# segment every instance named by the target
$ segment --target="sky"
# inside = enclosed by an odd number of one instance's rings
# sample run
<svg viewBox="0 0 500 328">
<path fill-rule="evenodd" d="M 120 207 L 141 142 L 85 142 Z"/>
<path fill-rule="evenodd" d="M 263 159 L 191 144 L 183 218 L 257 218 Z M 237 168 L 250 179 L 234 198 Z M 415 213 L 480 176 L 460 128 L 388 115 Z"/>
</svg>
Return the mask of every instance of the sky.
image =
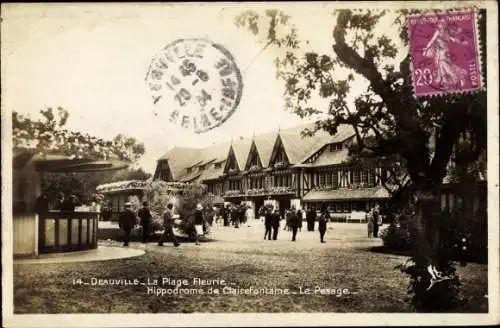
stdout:
<svg viewBox="0 0 500 328">
<path fill-rule="evenodd" d="M 271 47 L 260 53 L 264 43 L 244 28 L 238 29 L 234 23 L 235 16 L 252 6 L 197 4 L 82 4 L 73 5 L 37 5 L 15 4 L 4 7 L 2 34 L 2 68 L 3 110 L 15 110 L 36 119 L 41 108 L 61 106 L 70 112 L 67 128 L 82 131 L 101 138 L 110 139 L 120 133 L 135 137 L 146 145 L 146 153 L 138 163 L 147 171 L 153 172 L 158 158 L 174 146 L 204 147 L 210 144 L 294 126 L 305 122 L 301 118 L 284 110 L 283 82 L 276 79 L 276 70 L 273 61 L 279 51 Z M 146 73 L 152 60 L 164 46 L 180 38 L 207 38 L 224 46 L 233 56 L 242 73 L 243 81 L 242 99 L 234 114 L 219 127 L 202 134 L 196 134 L 168 121 L 167 109 L 153 105 L 151 94 L 145 82 Z M 279 4 L 279 8 L 291 16 L 301 38 L 309 41 L 304 50 L 331 53 L 332 30 L 334 22 L 331 9 L 320 3 L 314 5 L 293 5 Z M 359 81 L 358 88 L 363 89 L 363 83 Z M 254 7 L 261 12 L 262 8 Z"/>
</svg>

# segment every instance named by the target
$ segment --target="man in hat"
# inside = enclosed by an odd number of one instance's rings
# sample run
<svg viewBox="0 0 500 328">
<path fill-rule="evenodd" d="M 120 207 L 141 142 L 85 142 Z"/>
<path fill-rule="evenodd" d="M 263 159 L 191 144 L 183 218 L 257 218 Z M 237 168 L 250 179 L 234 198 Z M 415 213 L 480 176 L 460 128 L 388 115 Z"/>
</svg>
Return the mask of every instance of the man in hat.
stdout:
<svg viewBox="0 0 500 328">
<path fill-rule="evenodd" d="M 134 226 L 137 222 L 135 214 L 131 209 L 131 203 L 128 202 L 124 204 L 124 209 L 123 213 L 120 214 L 119 219 L 119 226 L 124 232 L 124 245 L 122 246 L 128 246 L 129 244 L 130 237 L 131 231 Z"/>
<path fill-rule="evenodd" d="M 167 206 L 167 208 L 163 214 L 163 218 L 164 232 L 162 236 L 161 235 L 158 245 L 162 247 L 164 242 L 169 236 L 175 247 L 177 247 L 180 245 L 173 231 L 173 223 L 174 219 L 173 214 L 173 206 L 170 202 Z"/>
<path fill-rule="evenodd" d="M 143 207 L 138 211 L 138 215 L 140 219 L 140 223 L 142 227 L 143 236 L 142 237 L 142 243 L 146 243 L 149 232 L 150 221 L 152 217 L 148 206 L 148 202 L 144 201 L 143 203 Z"/>
<path fill-rule="evenodd" d="M 272 214 L 273 208 L 272 206 L 268 206 L 270 207 L 264 209 L 264 218 L 265 230 L 264 241 L 267 237 L 268 240 L 272 240 L 271 239 L 272 230 L 271 232 L 272 226 Z"/>
<path fill-rule="evenodd" d="M 273 230 L 273 240 L 277 240 L 278 232 L 280 226 L 280 222 L 281 218 L 279 211 L 275 207 L 271 215 L 271 223 Z"/>
</svg>

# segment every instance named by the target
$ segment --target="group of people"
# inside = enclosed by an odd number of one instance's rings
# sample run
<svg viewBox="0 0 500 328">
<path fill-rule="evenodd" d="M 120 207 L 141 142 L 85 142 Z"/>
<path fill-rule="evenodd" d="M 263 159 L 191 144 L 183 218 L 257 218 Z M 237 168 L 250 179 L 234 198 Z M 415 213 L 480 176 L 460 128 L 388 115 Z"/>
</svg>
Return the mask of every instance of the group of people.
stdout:
<svg viewBox="0 0 500 328">
<path fill-rule="evenodd" d="M 228 203 L 228 204 L 219 208 L 216 208 L 215 213 L 215 221 L 218 225 L 221 219 L 224 226 L 235 226 L 233 227 L 238 228 L 243 224 L 247 222 L 249 214 L 249 207 L 245 204 L 236 204 Z"/>
<path fill-rule="evenodd" d="M 81 205 L 81 203 L 78 199 L 76 195 L 70 193 L 67 197 L 64 193 L 60 193 L 57 198 L 54 210 L 64 212 L 74 212 L 76 207 Z M 35 200 L 35 213 L 41 215 L 45 214 L 49 212 L 49 202 L 48 197 L 46 192 L 44 192 Z"/>
<path fill-rule="evenodd" d="M 272 240 L 277 240 L 280 223 L 282 218 L 278 210 L 274 206 L 270 205 L 266 209 L 264 215 L 265 234 L 264 239 L 271 240 L 271 234 L 272 236 Z M 320 215 L 317 217 L 316 212 L 311 208 L 309 208 L 305 215 L 308 225 L 308 231 L 314 231 L 314 222 L 318 220 L 318 229 L 320 233 L 320 242 L 325 243 L 324 239 L 327 228 L 327 223 L 330 217 L 326 204 L 321 209 Z M 284 212 L 285 220 L 286 224 L 284 229 L 292 231 L 292 241 L 296 241 L 298 231 L 301 231 L 304 215 L 303 211 L 292 206 L 292 207 Z"/>
<path fill-rule="evenodd" d="M 146 244 L 151 230 L 152 216 L 149 207 L 148 202 L 143 202 L 142 207 L 137 211 L 137 217 L 132 209 L 132 204 L 127 202 L 124 206 L 124 210 L 119 217 L 119 226 L 124 232 L 124 246 L 129 246 L 131 231 L 137 223 L 137 218 L 139 217 L 142 228 L 142 242 Z M 162 224 L 164 229 L 164 233 L 160 237 L 158 241 L 158 246 L 163 246 L 164 242 L 170 240 L 176 248 L 181 245 L 173 230 L 174 224 L 174 219 L 173 204 L 169 203 L 162 215 Z M 185 226 L 187 233 L 194 237 L 195 243 L 196 245 L 200 245 L 199 240 L 199 236 L 203 234 L 206 230 L 204 213 L 203 212 L 203 206 L 198 203 L 191 219 Z"/>
</svg>

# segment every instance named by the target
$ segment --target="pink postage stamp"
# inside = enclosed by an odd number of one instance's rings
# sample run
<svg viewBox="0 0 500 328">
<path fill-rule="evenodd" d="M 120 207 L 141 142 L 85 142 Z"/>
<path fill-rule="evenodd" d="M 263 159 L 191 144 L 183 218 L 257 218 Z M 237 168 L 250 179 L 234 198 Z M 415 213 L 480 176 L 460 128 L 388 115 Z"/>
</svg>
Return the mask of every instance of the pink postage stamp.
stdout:
<svg viewBox="0 0 500 328">
<path fill-rule="evenodd" d="M 438 12 L 410 15 L 408 21 L 408 31 L 410 46 L 413 87 L 415 96 L 430 96 L 443 94 L 469 92 L 483 88 L 479 43 L 477 28 L 477 14 L 473 9 L 460 11 Z"/>
</svg>

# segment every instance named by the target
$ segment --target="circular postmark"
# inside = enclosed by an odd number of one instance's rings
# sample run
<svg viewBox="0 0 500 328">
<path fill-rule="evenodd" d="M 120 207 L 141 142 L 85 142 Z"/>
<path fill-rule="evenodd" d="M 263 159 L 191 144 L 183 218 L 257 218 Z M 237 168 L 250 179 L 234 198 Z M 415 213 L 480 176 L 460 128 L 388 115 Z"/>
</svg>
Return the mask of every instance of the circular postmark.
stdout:
<svg viewBox="0 0 500 328">
<path fill-rule="evenodd" d="M 192 130 L 196 133 L 203 133 L 221 125 L 233 114 L 240 102 L 242 94 L 243 84 L 241 73 L 230 52 L 223 46 L 206 39 L 179 39 L 166 46 L 153 58 L 146 76 L 146 82 L 152 94 L 154 105 L 166 108 L 170 122 Z"/>
</svg>

